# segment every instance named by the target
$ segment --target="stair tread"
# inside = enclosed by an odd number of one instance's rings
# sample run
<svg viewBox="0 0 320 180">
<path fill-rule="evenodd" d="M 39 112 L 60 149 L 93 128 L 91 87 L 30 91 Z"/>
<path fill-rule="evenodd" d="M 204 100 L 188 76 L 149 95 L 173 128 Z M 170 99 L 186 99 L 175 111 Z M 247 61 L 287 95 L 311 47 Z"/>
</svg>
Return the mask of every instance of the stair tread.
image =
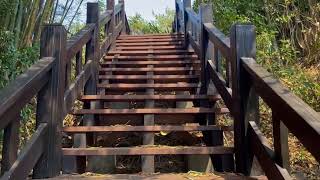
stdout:
<svg viewBox="0 0 320 180">
<path fill-rule="evenodd" d="M 192 79 L 199 78 L 199 76 L 195 75 L 133 75 L 129 76 L 125 75 L 101 75 L 100 74 L 99 79 L 108 79 L 125 80 L 146 80 L 151 79 L 155 80 L 160 79 Z"/>
<path fill-rule="evenodd" d="M 150 49 L 148 50 L 141 50 L 137 51 L 139 50 L 133 51 L 123 51 L 119 50 L 111 51 L 108 52 L 108 55 L 118 54 L 122 55 L 120 54 L 126 55 L 133 54 L 131 55 L 146 54 L 173 54 L 177 53 L 175 54 L 183 53 L 187 54 L 188 53 L 194 53 L 194 51 L 190 50 L 154 50 Z"/>
<path fill-rule="evenodd" d="M 162 39 L 154 38 L 152 39 L 148 38 L 142 39 L 144 38 L 138 39 L 122 39 L 116 40 L 116 43 L 120 43 L 135 42 L 133 43 L 142 42 L 168 42 L 183 41 L 184 39 L 185 38 L 177 37 L 172 37 L 174 38 L 168 37 L 170 38 L 160 38 Z"/>
<path fill-rule="evenodd" d="M 155 100 L 199 100 L 206 99 L 215 101 L 220 99 L 222 98 L 218 95 L 211 95 L 213 96 L 205 95 L 83 95 L 81 99 L 82 101 L 97 100 L 116 101 L 136 101 Z"/>
<path fill-rule="evenodd" d="M 156 84 L 137 84 L 139 83 L 133 84 L 122 83 L 118 83 L 116 84 L 98 84 L 97 87 L 100 88 L 104 88 L 110 90 L 121 90 L 125 91 L 138 90 L 150 89 L 161 90 L 169 91 L 182 90 L 186 91 L 193 90 L 196 88 L 200 87 L 200 85 L 196 83 L 190 84 L 192 83 L 174 83 Z"/>
<path fill-rule="evenodd" d="M 104 56 L 104 59 L 108 60 L 116 58 L 119 59 L 127 59 L 125 60 L 136 59 L 140 60 L 145 59 L 150 59 L 165 60 L 169 61 L 173 59 L 196 59 L 199 57 L 196 55 L 183 55 L 179 54 L 181 55 L 157 55 L 149 56 L 143 55 L 139 56 L 135 55 L 129 56 L 117 55 L 119 56 L 108 55 Z"/>
<path fill-rule="evenodd" d="M 193 125 L 181 126 L 174 126 L 166 125 L 158 126 L 160 125 L 150 126 L 132 126 L 122 125 L 119 125 L 115 126 L 84 126 L 68 127 L 64 127 L 62 131 L 71 133 L 88 132 L 150 132 L 171 131 L 231 131 L 234 129 L 230 126 L 218 126 L 214 125 L 206 126 L 197 126 Z"/>
<path fill-rule="evenodd" d="M 139 38 L 147 39 L 145 38 L 152 39 L 158 39 L 156 38 L 162 39 L 160 38 L 165 39 L 171 37 L 175 38 L 180 37 L 184 37 L 184 35 L 182 34 L 150 34 L 148 35 L 120 35 L 118 38 L 118 40 L 129 39 L 141 39 Z"/>
<path fill-rule="evenodd" d="M 75 110 L 73 114 L 76 115 L 92 114 L 117 115 L 122 115 L 126 114 L 127 115 L 148 114 L 196 114 L 213 113 L 222 114 L 229 113 L 229 112 L 228 108 L 177 108 L 169 108 L 165 109 L 161 108 L 146 108 L 144 109 L 87 109 Z"/>
<path fill-rule="evenodd" d="M 168 42 L 124 42 L 116 44 L 116 47 L 123 46 L 121 47 L 127 46 L 131 47 L 132 46 L 156 46 L 173 45 L 183 45 L 183 42 L 181 41 L 170 41 L 172 42 L 166 41 Z"/>
<path fill-rule="evenodd" d="M 177 155 L 208 154 L 234 154 L 234 147 L 217 146 L 211 147 L 185 146 L 187 147 L 181 146 L 157 146 L 159 147 L 153 146 L 141 146 L 139 147 L 117 147 L 103 148 L 99 147 L 83 148 L 63 148 L 62 150 L 64 155 L 78 156 L 82 156 L 105 155 Z"/>
<path fill-rule="evenodd" d="M 107 72 L 112 71 L 146 71 L 144 72 L 151 71 L 185 71 L 196 70 L 196 68 L 190 67 L 170 67 L 162 68 L 158 67 L 160 68 L 101 68 L 100 71 L 109 71 Z"/>
<path fill-rule="evenodd" d="M 172 45 L 160 46 L 162 45 L 158 46 L 150 46 L 152 45 L 146 46 L 124 46 L 118 45 L 116 46 L 116 50 L 139 50 L 152 49 L 156 50 L 171 49 L 184 49 L 184 48 L 181 43 L 181 45 Z"/>
<path fill-rule="evenodd" d="M 171 61 L 150 61 L 146 60 L 146 61 L 114 61 L 104 62 L 100 64 L 101 66 L 112 65 L 160 65 L 158 64 L 164 65 L 181 64 L 200 64 L 200 61 L 196 60 L 196 61 L 187 60 Z"/>
<path fill-rule="evenodd" d="M 78 175 L 61 175 L 57 177 L 49 179 L 52 180 L 58 180 L 62 179 L 64 180 L 68 179 L 75 180 L 81 179 L 82 180 L 133 180 L 171 180 L 169 179 L 176 180 L 184 180 L 188 179 L 205 180 L 211 179 L 212 180 L 226 180 L 224 179 L 231 180 L 267 180 L 267 176 L 255 176 L 247 177 L 239 174 L 229 173 L 221 173 L 215 172 L 214 174 L 212 173 L 196 173 L 196 177 L 192 172 L 190 173 L 177 173 L 179 174 L 171 173 L 166 173 L 144 174 L 97 174 L 89 173 Z"/>
</svg>

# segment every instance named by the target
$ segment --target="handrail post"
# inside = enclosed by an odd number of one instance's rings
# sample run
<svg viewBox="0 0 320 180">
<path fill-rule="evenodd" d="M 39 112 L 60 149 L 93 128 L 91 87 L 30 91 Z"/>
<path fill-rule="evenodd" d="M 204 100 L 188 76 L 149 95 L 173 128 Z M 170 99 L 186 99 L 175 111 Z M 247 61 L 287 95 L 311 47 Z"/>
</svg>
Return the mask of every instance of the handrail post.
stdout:
<svg viewBox="0 0 320 180">
<path fill-rule="evenodd" d="M 255 92 L 253 88 L 251 80 L 248 74 L 244 69 L 241 64 L 241 58 L 244 57 L 256 58 L 256 38 L 255 27 L 252 25 L 248 25 L 234 24 L 231 29 L 230 39 L 231 43 L 231 58 L 232 82 L 232 91 L 233 105 L 232 109 L 234 114 L 234 132 L 235 150 L 236 172 L 242 173 L 246 175 L 250 175 L 251 171 L 252 156 L 249 153 L 247 133 L 248 121 L 259 121 L 259 104 L 258 97 Z"/>
<path fill-rule="evenodd" d="M 206 94 L 207 92 L 208 79 L 207 66 L 207 56 L 208 52 L 209 40 L 208 34 L 205 30 L 204 27 L 204 23 L 212 23 L 213 21 L 212 17 L 213 15 L 212 4 L 201 4 L 200 7 L 199 11 L 200 21 L 200 51 L 201 71 L 201 94 Z"/>
<path fill-rule="evenodd" d="M 178 4 L 180 0 L 175 0 L 175 30 L 177 33 L 181 33 L 180 32 L 179 24 L 180 26 L 179 22 L 180 24 L 179 19 L 179 10 L 180 12 L 179 5 Z"/>
<path fill-rule="evenodd" d="M 119 13 L 121 13 L 122 27 L 123 25 L 122 29 L 121 34 L 126 34 L 127 30 L 126 32 L 126 23 L 125 8 L 125 4 L 124 0 L 119 0 L 119 3 L 122 4 L 121 12 Z"/>
<path fill-rule="evenodd" d="M 187 49 L 188 45 L 188 35 L 189 27 L 188 23 L 189 25 L 188 20 L 189 22 L 187 11 L 186 13 L 186 8 L 191 8 L 191 0 L 183 0 L 183 5 L 184 5 L 183 9 L 184 23 L 184 45 Z"/>
<path fill-rule="evenodd" d="M 51 78 L 45 87 L 38 93 L 37 100 L 37 127 L 42 123 L 48 123 L 47 133 L 44 142 L 44 151 L 41 157 L 38 161 L 33 172 L 33 178 L 44 178 L 53 177 L 59 175 L 61 170 L 62 154 L 62 147 L 61 142 L 62 136 L 61 132 L 63 119 L 62 114 L 63 100 L 65 88 L 66 52 L 67 33 L 63 25 L 57 24 L 45 25 L 41 35 L 40 46 L 41 44 L 40 53 L 41 57 L 55 57 L 55 63 L 51 72 Z"/>
<path fill-rule="evenodd" d="M 99 43 L 99 4 L 95 2 L 93 3 L 87 3 L 87 24 L 93 23 L 97 24 L 94 30 L 92 35 L 92 39 L 86 44 L 86 57 L 85 61 L 94 60 L 93 67 L 94 65 L 93 70 L 91 78 L 90 78 L 85 86 L 84 90 L 84 94 L 87 95 L 94 95 L 97 93 L 97 89 L 96 89 L 98 81 L 98 66 L 100 57 L 101 56 L 97 55 L 100 50 Z M 84 116 L 85 120 L 83 124 L 86 126 L 94 125 L 96 117 L 93 115 Z M 98 103 L 96 102 L 89 102 L 91 103 L 86 103 L 84 104 L 85 108 L 93 109 L 97 109 Z M 87 139 L 88 140 L 87 144 L 89 144 L 89 145 L 94 143 L 93 137 L 91 135 L 93 134 L 88 134 Z"/>
<path fill-rule="evenodd" d="M 115 0 L 107 0 L 107 10 L 111 12 L 111 18 L 109 24 L 107 28 L 108 36 L 111 40 L 113 43 L 113 41 L 115 37 L 114 38 L 115 24 L 115 10 L 114 12 L 115 4 Z M 111 44 L 111 48 L 113 48 L 115 44 L 113 44 L 115 43 Z"/>
</svg>

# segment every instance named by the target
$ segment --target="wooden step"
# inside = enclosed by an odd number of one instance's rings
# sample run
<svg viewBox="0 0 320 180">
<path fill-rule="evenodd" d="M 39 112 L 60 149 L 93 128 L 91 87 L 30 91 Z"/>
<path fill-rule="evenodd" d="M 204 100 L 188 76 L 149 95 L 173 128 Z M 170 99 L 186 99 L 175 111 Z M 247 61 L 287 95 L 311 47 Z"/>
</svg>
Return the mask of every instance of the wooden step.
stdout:
<svg viewBox="0 0 320 180">
<path fill-rule="evenodd" d="M 158 39 L 175 38 L 184 38 L 184 35 L 182 34 L 163 34 L 153 35 L 149 34 L 151 35 L 120 35 L 118 38 L 118 40 L 133 39 Z"/>
<path fill-rule="evenodd" d="M 108 52 L 108 56 L 111 55 L 116 55 L 114 54 L 123 55 L 128 55 L 126 56 L 135 55 L 146 55 L 150 54 L 161 55 L 168 55 L 185 54 L 192 54 L 195 52 L 192 50 L 154 50 L 150 49 L 152 50 L 148 50 L 132 51 L 122 51 L 116 50 L 118 51 L 110 51 Z"/>
<path fill-rule="evenodd" d="M 169 66 L 167 65 L 176 66 L 181 65 L 196 64 L 200 64 L 201 62 L 197 60 L 189 60 L 171 61 L 149 61 L 145 60 L 147 61 L 114 61 L 109 61 L 101 63 L 101 66 L 116 65 L 154 65 Z"/>
<path fill-rule="evenodd" d="M 122 102 L 139 101 L 143 102 L 147 100 L 152 100 L 171 101 L 186 101 L 201 100 L 205 100 L 207 99 L 211 101 L 216 101 L 221 99 L 222 98 L 218 95 L 214 96 L 200 95 L 85 95 L 81 97 L 82 102 L 83 101 L 92 101 L 101 100 L 111 102 Z"/>
<path fill-rule="evenodd" d="M 154 80 L 155 82 L 153 83 L 164 83 L 183 82 L 188 82 L 193 81 L 198 79 L 200 78 L 196 75 L 130 75 L 132 76 L 124 75 L 99 75 L 99 79 L 104 80 L 109 80 L 113 83 L 138 83 L 142 81 L 150 80 Z"/>
<path fill-rule="evenodd" d="M 118 43 L 117 42 L 116 47 L 123 46 L 130 46 L 134 47 L 139 46 L 157 46 L 172 45 L 183 45 L 183 42 L 181 41 L 170 41 L 172 42 L 166 41 L 168 42 L 132 42 L 122 43 Z"/>
<path fill-rule="evenodd" d="M 204 114 L 209 113 L 224 114 L 229 113 L 229 112 L 228 108 L 188 108 L 184 109 L 170 108 L 165 109 L 161 108 L 147 108 L 145 109 L 87 109 L 75 110 L 73 114 L 76 115 L 94 114 L 105 115 L 135 115 L 144 114 L 142 115 L 149 114 L 160 114 L 165 115 L 184 114 Z"/>
<path fill-rule="evenodd" d="M 211 147 L 184 147 L 180 146 L 174 147 L 168 147 L 162 146 L 164 147 L 127 147 L 105 148 L 64 148 L 62 149 L 63 153 L 63 155 L 70 156 L 94 156 L 99 155 L 97 156 L 118 155 L 189 155 L 212 154 L 233 154 L 234 152 L 234 148 L 230 147 L 219 146 Z"/>
<path fill-rule="evenodd" d="M 69 133 L 74 133 L 95 132 L 151 132 L 172 131 L 177 132 L 190 131 L 232 131 L 233 129 L 232 127 L 228 126 L 212 126 L 214 125 L 208 126 L 157 126 L 131 126 L 119 125 L 117 126 L 85 126 L 69 127 L 65 127 L 64 126 L 63 131 Z"/>
<path fill-rule="evenodd" d="M 194 90 L 194 89 L 199 87 L 199 84 L 195 83 L 191 84 L 192 83 L 178 83 L 180 84 L 175 83 L 169 84 L 170 83 L 164 84 L 126 84 L 122 83 L 124 84 L 98 84 L 97 87 L 100 88 L 104 88 L 108 90 L 113 90 L 128 91 L 137 90 L 154 89 L 157 91 L 164 91 L 162 90 L 169 91 L 189 91 Z"/>
<path fill-rule="evenodd" d="M 143 50 L 150 50 L 148 49 L 157 50 L 168 50 L 179 49 L 183 49 L 185 48 L 181 45 L 175 45 L 159 46 L 120 46 L 122 45 L 116 47 L 117 52 L 118 51 L 120 50 L 121 51 Z"/>
<path fill-rule="evenodd" d="M 171 42 L 180 41 L 184 41 L 184 38 L 177 38 L 173 37 L 175 38 L 168 37 L 170 38 L 166 38 L 156 39 L 158 38 L 148 39 L 150 38 L 145 39 L 141 38 L 137 39 L 126 39 L 116 40 L 117 45 L 118 44 L 122 43 L 135 42 L 133 43 L 142 42 Z"/>
<path fill-rule="evenodd" d="M 208 173 L 192 172 L 192 171 L 188 173 L 163 173 L 149 174 L 145 173 L 135 174 L 98 174 L 88 173 L 79 175 L 73 174 L 74 175 L 68 174 L 61 175 L 53 178 L 50 178 L 50 180 L 84 180 L 267 180 L 269 179 L 265 176 L 252 176 L 248 177 L 243 175 L 231 173 L 220 173 L 216 172 L 212 173 Z"/>
<path fill-rule="evenodd" d="M 144 75 L 148 72 L 154 72 L 154 75 L 186 75 L 190 73 L 192 71 L 199 71 L 199 67 L 198 69 L 191 67 L 169 67 L 167 68 L 101 68 L 99 72 L 101 73 L 99 74 L 103 74 L 107 72 L 113 72 L 113 74 L 118 75 Z"/>
<path fill-rule="evenodd" d="M 104 56 L 104 59 L 107 60 L 112 60 L 116 58 L 116 59 L 121 60 L 140 60 L 138 61 L 145 60 L 160 60 L 164 61 L 181 60 L 185 60 L 183 59 L 192 60 L 197 60 L 198 58 L 198 56 L 196 55 L 158 55 L 148 56 L 144 55 L 138 56 L 137 55 L 131 56 L 125 56 L 121 55 L 119 56 L 117 55 L 116 57 L 112 55 L 107 55 L 109 56 Z"/>
</svg>

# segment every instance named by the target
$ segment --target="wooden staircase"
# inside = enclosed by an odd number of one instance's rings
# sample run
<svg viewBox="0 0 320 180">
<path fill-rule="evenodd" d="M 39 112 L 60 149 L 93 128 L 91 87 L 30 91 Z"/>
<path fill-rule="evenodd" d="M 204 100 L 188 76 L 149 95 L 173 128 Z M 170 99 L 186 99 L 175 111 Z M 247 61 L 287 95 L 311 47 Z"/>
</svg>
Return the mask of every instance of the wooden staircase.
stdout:
<svg viewBox="0 0 320 180">
<path fill-rule="evenodd" d="M 108 121 L 108 117 L 112 116 L 113 121 L 107 123 L 111 126 L 84 126 L 64 127 L 64 132 L 68 134 L 112 132 L 139 132 L 143 134 L 143 138 L 141 146 L 131 147 L 95 147 L 94 143 L 90 146 L 74 148 L 63 148 L 63 154 L 66 156 L 95 156 L 118 155 L 142 155 L 142 172 L 151 173 L 155 172 L 154 155 L 191 155 L 196 154 L 223 155 L 227 154 L 232 157 L 234 152 L 233 147 L 227 147 L 223 146 L 223 139 L 222 135 L 224 131 L 233 131 L 232 127 L 215 125 L 215 115 L 228 114 L 229 110 L 226 108 L 217 108 L 214 103 L 221 99 L 218 94 L 207 95 L 198 93 L 201 86 L 199 82 L 200 61 L 194 51 L 184 48 L 183 44 L 184 36 L 180 34 L 166 34 L 164 35 L 153 35 L 135 36 L 121 35 L 116 42 L 114 49 L 110 51 L 101 61 L 99 75 L 98 94 L 94 95 L 85 95 L 80 99 L 86 104 L 95 103 L 99 102 L 100 106 L 97 110 L 93 108 L 74 110 L 74 115 L 83 117 L 82 121 L 86 121 L 86 117 L 90 116 L 94 116 L 99 122 Z M 218 134 L 220 143 L 216 144 L 209 143 L 202 146 L 157 146 L 154 142 L 154 133 L 163 131 L 170 132 L 186 132 L 199 131 L 205 134 L 204 138 L 209 138 L 210 135 Z M 142 103 L 142 107 L 135 107 L 130 105 L 129 108 L 113 109 L 111 104 L 120 102 L 129 104 Z M 183 102 L 189 102 L 193 104 L 193 107 L 188 107 L 182 106 Z M 161 103 L 166 102 L 169 106 L 164 107 Z M 137 121 L 134 123 L 129 126 L 128 122 Z M 201 108 L 200 104 L 207 104 Z"/>
</svg>

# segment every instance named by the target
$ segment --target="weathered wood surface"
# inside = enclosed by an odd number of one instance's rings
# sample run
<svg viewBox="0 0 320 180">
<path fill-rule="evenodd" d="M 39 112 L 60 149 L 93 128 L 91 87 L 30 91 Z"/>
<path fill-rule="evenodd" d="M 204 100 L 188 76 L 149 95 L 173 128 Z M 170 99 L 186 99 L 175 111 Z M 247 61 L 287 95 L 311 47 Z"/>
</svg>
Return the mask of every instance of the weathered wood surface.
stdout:
<svg viewBox="0 0 320 180">
<path fill-rule="evenodd" d="M 43 58 L 36 63 L 32 66 L 23 74 L 17 77 L 16 80 L 3 89 L 1 90 L 0 97 L 0 118 L 1 120 L 0 125 L 0 129 L 5 128 L 16 115 L 20 113 L 20 111 L 36 94 L 48 81 L 50 77 L 50 73 L 48 72 L 52 69 L 54 58 Z"/>
<path fill-rule="evenodd" d="M 105 155 L 176 155 L 199 154 L 232 154 L 233 152 L 233 148 L 231 147 L 226 147 L 220 146 L 222 147 L 216 146 L 218 147 L 131 147 L 109 148 L 63 148 L 63 154 L 67 156 L 71 156 L 75 155 L 80 156 Z"/>
<path fill-rule="evenodd" d="M 206 99 L 210 101 L 216 101 L 221 99 L 221 97 L 219 96 L 196 95 L 195 95 L 85 95 L 87 96 L 82 96 L 81 99 L 82 101 L 86 101 L 103 100 L 111 102 L 120 102 L 125 101 L 123 102 L 130 101 L 143 101 L 148 99 L 152 100 L 169 101 L 190 101 L 197 100 Z"/>
<path fill-rule="evenodd" d="M 157 108 L 150 108 L 148 109 L 92 109 L 88 109 L 76 110 L 73 114 L 77 115 L 90 114 L 94 114 L 115 115 L 122 115 L 126 114 L 128 115 L 149 114 L 195 114 L 208 113 L 225 114 L 230 112 L 227 108 L 191 108 L 183 109 L 169 108 L 165 109 Z"/>
<path fill-rule="evenodd" d="M 319 162 L 320 160 L 320 151 L 319 153 L 320 144 L 314 143 L 314 139 L 320 138 L 320 115 L 314 110 L 299 98 L 288 90 L 289 89 L 285 87 L 267 71 L 255 62 L 255 60 L 248 58 L 243 58 L 242 60 L 244 68 L 250 73 L 252 80 L 253 78 L 255 88 L 259 94 L 270 107 L 276 112 L 278 116 L 281 120 L 288 128 L 304 145 Z"/>
<path fill-rule="evenodd" d="M 29 174 L 35 165 L 45 149 L 45 140 L 44 138 L 48 130 L 47 128 L 48 128 L 47 124 L 44 123 L 39 125 L 36 131 L 31 138 L 24 149 L 20 152 L 18 157 L 17 159 L 12 166 L 1 178 L 2 179 L 10 180 L 25 179 L 29 176 Z"/>
<path fill-rule="evenodd" d="M 259 129 L 255 122 L 251 121 L 250 123 L 249 121 L 249 127 L 248 132 L 249 144 L 250 148 L 254 155 L 256 155 L 261 166 L 268 178 L 273 179 L 292 179 L 286 169 L 281 168 L 279 165 L 275 164 L 274 160 L 273 159 L 273 152 L 269 144 L 268 145 L 268 140 L 264 137 L 262 133 Z"/>
<path fill-rule="evenodd" d="M 83 127 L 85 126 L 77 127 L 66 127 L 62 130 L 65 132 L 71 133 L 84 132 L 150 132 L 171 131 L 177 131 L 175 132 L 184 131 L 232 131 L 233 129 L 232 127 L 228 126 L 193 126 L 189 125 L 185 126 L 155 126 L 157 125 L 151 126 L 124 126 L 119 125 L 117 126 L 91 126 Z"/>
</svg>

